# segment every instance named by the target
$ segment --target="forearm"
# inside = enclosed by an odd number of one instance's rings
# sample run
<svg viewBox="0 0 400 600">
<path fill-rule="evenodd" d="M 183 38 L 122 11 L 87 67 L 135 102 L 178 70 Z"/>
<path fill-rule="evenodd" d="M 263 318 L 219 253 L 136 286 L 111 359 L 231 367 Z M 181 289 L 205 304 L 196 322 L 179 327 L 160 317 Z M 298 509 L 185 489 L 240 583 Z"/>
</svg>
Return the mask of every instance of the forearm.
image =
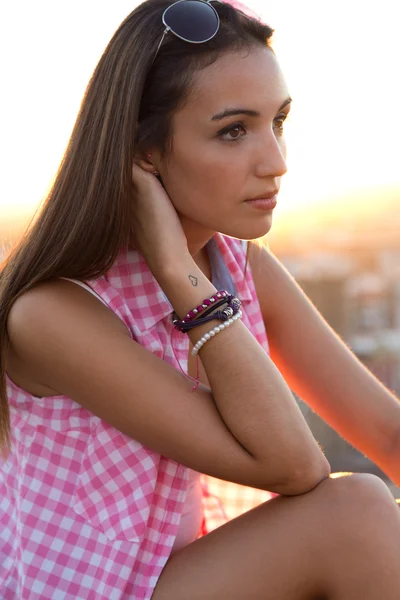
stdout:
<svg viewBox="0 0 400 600">
<path fill-rule="evenodd" d="M 277 483 L 304 479 L 311 482 L 328 474 L 329 466 L 311 433 L 285 381 L 269 357 L 243 323 L 239 321 L 208 341 L 200 350 L 201 360 L 207 375 L 216 405 L 224 422 L 234 437 L 252 456 L 265 465 L 269 478 Z M 217 291 L 190 257 L 182 260 L 171 273 L 158 273 L 157 278 L 179 317 L 183 317 L 187 311 Z M 221 322 L 214 320 L 191 331 L 189 335 L 193 345 L 208 331 Z"/>
</svg>

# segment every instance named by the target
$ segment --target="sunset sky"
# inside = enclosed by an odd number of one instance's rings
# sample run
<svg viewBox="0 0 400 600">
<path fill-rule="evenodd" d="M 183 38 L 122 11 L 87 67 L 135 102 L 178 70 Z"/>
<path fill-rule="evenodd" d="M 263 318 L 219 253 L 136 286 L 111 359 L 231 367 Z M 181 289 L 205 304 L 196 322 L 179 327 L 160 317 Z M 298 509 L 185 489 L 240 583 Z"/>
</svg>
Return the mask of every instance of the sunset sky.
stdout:
<svg viewBox="0 0 400 600">
<path fill-rule="evenodd" d="M 289 173 L 285 176 L 276 216 L 283 219 L 295 208 L 304 208 L 305 215 L 316 202 L 327 203 L 350 196 L 362 206 L 363 192 L 372 188 L 379 190 L 400 189 L 400 114 L 398 103 L 400 89 L 399 64 L 400 60 L 399 31 L 400 4 L 398 0 L 336 0 L 328 3 L 322 0 L 250 0 L 246 3 L 276 30 L 274 47 L 282 66 L 294 101 L 287 131 Z M 136 1 L 52 0 L 4 2 L 0 6 L 2 95 L 0 150 L 2 158 L 2 173 L 0 187 L 0 225 L 18 218 L 28 218 L 42 198 L 57 167 L 73 124 L 86 84 L 99 57 L 112 34 L 122 20 L 136 5 Z"/>
</svg>

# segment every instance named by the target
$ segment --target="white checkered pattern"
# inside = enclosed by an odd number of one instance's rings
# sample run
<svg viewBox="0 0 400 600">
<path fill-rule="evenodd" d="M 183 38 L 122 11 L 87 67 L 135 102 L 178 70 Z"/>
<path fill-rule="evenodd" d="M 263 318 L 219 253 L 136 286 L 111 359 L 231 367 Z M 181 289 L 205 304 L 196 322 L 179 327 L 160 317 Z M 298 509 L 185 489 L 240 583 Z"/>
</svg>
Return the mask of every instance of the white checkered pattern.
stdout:
<svg viewBox="0 0 400 600">
<path fill-rule="evenodd" d="M 66 396 L 36 398 L 19 388 L 9 379 L 7 385 L 12 421 L 12 452 L 0 471 L 0 596 L 2 600 L 149 600 L 176 538 L 187 491 L 189 469 L 150 450 L 124 435 Z M 175 367 L 187 373 L 188 337 L 174 329 L 170 317 L 172 308 L 141 256 L 136 251 L 121 254 L 107 275 L 89 283 L 91 287 L 125 323 L 134 339 L 146 348 Z M 250 268 L 244 278 L 245 251 L 242 242 L 216 233 L 214 238 L 243 306 L 243 321 L 268 353 L 268 344 Z M 270 494 L 203 476 L 204 533 L 269 498 Z M 217 498 L 223 498 L 225 509 Z"/>
</svg>

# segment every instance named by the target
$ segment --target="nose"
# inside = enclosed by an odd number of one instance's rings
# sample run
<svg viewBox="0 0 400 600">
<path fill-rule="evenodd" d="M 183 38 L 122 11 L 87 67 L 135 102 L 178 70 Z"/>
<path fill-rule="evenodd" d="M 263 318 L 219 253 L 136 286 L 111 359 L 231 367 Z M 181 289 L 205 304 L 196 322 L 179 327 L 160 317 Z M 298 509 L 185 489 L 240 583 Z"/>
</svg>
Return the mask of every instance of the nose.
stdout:
<svg viewBox="0 0 400 600">
<path fill-rule="evenodd" d="M 287 172 L 286 153 L 286 145 L 284 139 L 275 135 L 274 131 L 270 131 L 263 136 L 263 142 L 260 146 L 257 158 L 256 175 L 262 178 L 267 177 L 281 177 Z"/>
</svg>

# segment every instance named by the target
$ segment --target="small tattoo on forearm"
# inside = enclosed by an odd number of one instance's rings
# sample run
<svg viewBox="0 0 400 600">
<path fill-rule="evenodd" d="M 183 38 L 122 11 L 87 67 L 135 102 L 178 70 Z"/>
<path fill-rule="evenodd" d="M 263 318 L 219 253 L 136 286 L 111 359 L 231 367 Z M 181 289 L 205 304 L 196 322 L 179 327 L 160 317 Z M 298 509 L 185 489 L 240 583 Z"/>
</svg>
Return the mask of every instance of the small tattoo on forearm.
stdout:
<svg viewBox="0 0 400 600">
<path fill-rule="evenodd" d="M 189 275 L 189 279 L 194 287 L 196 287 L 198 284 L 198 279 L 195 277 L 191 275 Z"/>
</svg>

